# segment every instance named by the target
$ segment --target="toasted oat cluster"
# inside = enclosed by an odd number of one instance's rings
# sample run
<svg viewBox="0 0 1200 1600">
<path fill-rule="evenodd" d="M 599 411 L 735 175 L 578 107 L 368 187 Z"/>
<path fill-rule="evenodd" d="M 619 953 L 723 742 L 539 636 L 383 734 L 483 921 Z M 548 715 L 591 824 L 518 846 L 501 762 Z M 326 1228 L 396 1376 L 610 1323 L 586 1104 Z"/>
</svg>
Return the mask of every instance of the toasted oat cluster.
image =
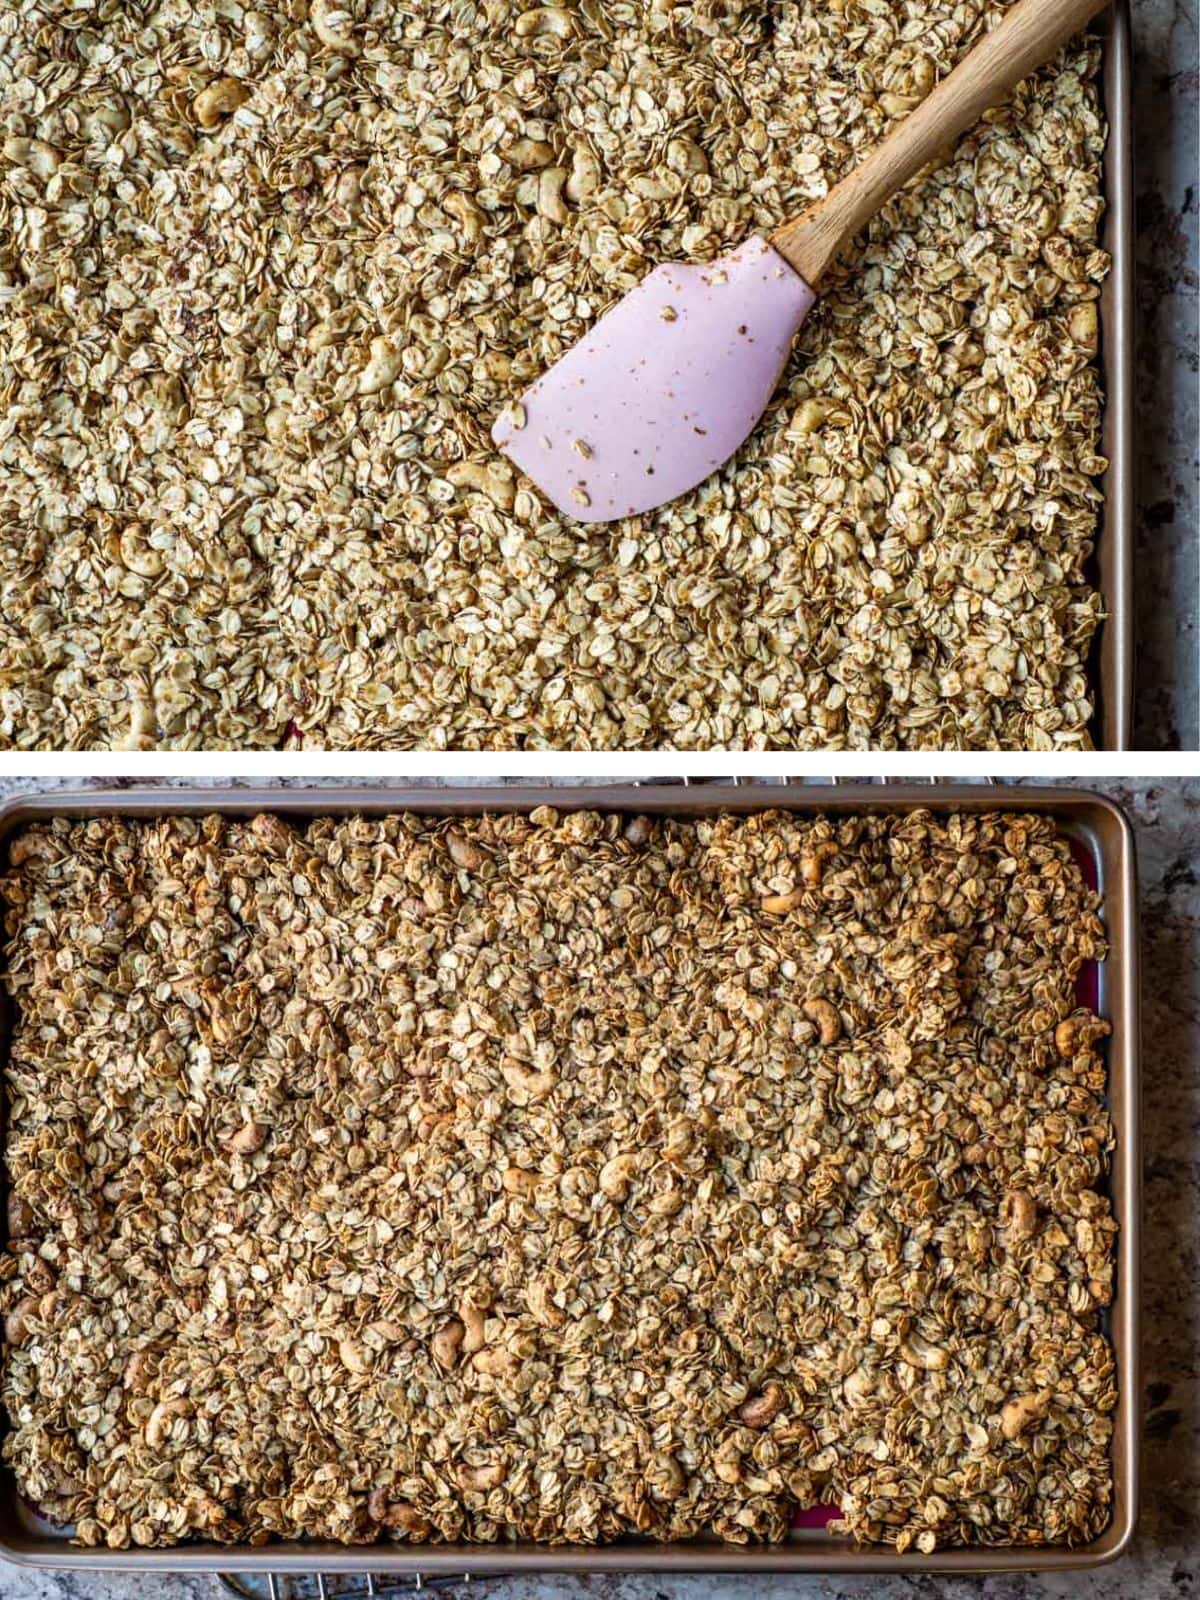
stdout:
<svg viewBox="0 0 1200 1600">
<path fill-rule="evenodd" d="M 884 212 L 823 297 L 767 418 L 730 468 L 669 508 L 595 529 L 558 518 L 489 445 L 496 414 L 658 261 L 710 259 L 819 199 L 1005 12 L 1000 0 L 632 0 L 525 7 L 517 0 L 152 1 L 136 5 L 7 0 L 0 24 L 0 393 L 0 744 L 23 747 L 1083 748 L 1094 709 L 1085 666 L 1103 606 L 1089 569 L 1100 505 L 1100 394 L 1096 368 L 1103 125 L 1094 78 L 1099 46 L 1075 45 Z"/>
<path fill-rule="evenodd" d="M 542 809 L 527 816 L 439 819 L 60 821 L 18 835 L 4 883 L 14 1026 L 8 1075 L 9 1254 L 3 1257 L 5 1455 L 25 1496 L 92 1546 L 272 1538 L 606 1541 L 634 1531 L 662 1539 L 783 1540 L 797 1507 L 833 1502 L 854 1538 L 908 1547 L 1087 1541 L 1109 1520 L 1114 1362 L 1100 1319 L 1113 1289 L 1102 1021 L 1077 1002 L 1080 970 L 1106 948 L 1095 899 L 1049 819 L 1021 815 L 753 816 L 677 822 Z"/>
</svg>

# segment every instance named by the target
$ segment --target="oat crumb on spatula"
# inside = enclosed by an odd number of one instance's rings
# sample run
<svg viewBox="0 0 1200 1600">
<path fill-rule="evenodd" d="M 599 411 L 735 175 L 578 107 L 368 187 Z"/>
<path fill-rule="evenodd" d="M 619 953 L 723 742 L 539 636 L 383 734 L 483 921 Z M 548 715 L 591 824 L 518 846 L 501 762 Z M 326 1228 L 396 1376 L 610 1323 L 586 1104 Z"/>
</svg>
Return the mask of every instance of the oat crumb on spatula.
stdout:
<svg viewBox="0 0 1200 1600">
<path fill-rule="evenodd" d="M 906 1548 L 1086 1543 L 1109 1521 L 1114 1363 L 1101 1323 L 1114 1281 L 1102 1021 L 1077 1001 L 1079 973 L 1106 950 L 1097 903 L 1049 818 L 1014 814 L 656 819 L 547 810 L 478 818 L 61 820 L 18 833 L 3 883 L 12 1025 L 6 1112 L 9 1253 L 0 1258 L 6 1457 L 25 1499 L 94 1547 L 286 1538 L 604 1542 L 636 1531 L 664 1539 L 780 1540 L 799 1506 L 836 1502 L 854 1539 Z"/>
<path fill-rule="evenodd" d="M 0 389 L 10 398 L 0 421 L 0 745 L 34 748 L 679 748 L 1085 748 L 1095 708 L 1086 666 L 1103 609 L 1090 566 L 1100 524 L 1101 398 L 1097 369 L 1102 144 L 1097 42 L 1075 44 L 878 218 L 853 263 L 827 290 L 763 424 L 727 471 L 670 507 L 586 535 L 500 466 L 487 437 L 494 420 L 656 262 L 712 262 L 820 196 L 1003 15 L 1002 3 L 714 0 L 564 7 L 332 0 L 320 4 L 63 7 L 9 0 L 0 37 Z"/>
</svg>

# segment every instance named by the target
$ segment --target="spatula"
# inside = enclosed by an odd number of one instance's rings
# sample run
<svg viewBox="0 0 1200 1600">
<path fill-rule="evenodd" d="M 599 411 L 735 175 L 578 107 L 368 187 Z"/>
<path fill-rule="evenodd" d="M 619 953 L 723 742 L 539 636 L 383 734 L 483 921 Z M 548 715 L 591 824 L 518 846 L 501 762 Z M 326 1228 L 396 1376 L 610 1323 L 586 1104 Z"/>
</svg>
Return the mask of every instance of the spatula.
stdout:
<svg viewBox="0 0 1200 1600">
<path fill-rule="evenodd" d="M 654 270 L 497 420 L 491 437 L 562 513 L 583 522 L 604 522 L 654 509 L 694 488 L 727 461 L 754 430 L 784 369 L 793 342 L 832 263 L 885 202 L 1108 4 L 1106 0 L 1018 0 L 1002 21 L 828 196 L 766 238 L 753 237 L 730 255 L 707 265 L 665 265 Z"/>
</svg>

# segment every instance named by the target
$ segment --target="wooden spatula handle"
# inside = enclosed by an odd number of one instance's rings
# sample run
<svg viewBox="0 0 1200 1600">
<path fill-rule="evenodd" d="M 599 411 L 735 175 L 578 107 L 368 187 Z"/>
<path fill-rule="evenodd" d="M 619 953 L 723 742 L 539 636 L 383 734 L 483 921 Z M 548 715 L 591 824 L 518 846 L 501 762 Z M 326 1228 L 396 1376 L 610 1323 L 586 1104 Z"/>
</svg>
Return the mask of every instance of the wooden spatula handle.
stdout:
<svg viewBox="0 0 1200 1600">
<path fill-rule="evenodd" d="M 1018 0 L 1005 17 L 935 89 L 867 157 L 820 202 L 776 231 L 770 242 L 812 288 L 817 288 L 832 262 L 881 207 L 948 144 L 957 139 L 1106 6 L 1109 0 Z"/>
</svg>

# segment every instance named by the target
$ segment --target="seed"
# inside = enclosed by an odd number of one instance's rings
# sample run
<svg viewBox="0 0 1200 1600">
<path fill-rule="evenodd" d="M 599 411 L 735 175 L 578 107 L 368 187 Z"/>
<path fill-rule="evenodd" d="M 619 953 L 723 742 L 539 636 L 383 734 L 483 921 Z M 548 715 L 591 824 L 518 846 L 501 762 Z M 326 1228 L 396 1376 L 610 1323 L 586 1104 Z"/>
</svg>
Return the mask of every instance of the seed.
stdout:
<svg viewBox="0 0 1200 1600">
<path fill-rule="evenodd" d="M 586 507 L 591 504 L 590 497 L 582 487 L 577 485 L 570 490 L 571 498 L 580 505 Z"/>
<path fill-rule="evenodd" d="M 668 305 L 661 308 L 660 313 L 661 319 L 667 322 L 675 322 L 678 318 L 678 314 L 676 310 L 673 306 Z"/>
<path fill-rule="evenodd" d="M 510 407 L 509 416 L 512 426 L 518 431 L 524 429 L 527 423 L 527 413 L 523 404 L 517 402 Z"/>
<path fill-rule="evenodd" d="M 590 459 L 593 454 L 591 446 L 585 441 L 581 439 L 575 439 L 572 444 L 572 447 L 575 452 L 585 459 Z"/>
</svg>

